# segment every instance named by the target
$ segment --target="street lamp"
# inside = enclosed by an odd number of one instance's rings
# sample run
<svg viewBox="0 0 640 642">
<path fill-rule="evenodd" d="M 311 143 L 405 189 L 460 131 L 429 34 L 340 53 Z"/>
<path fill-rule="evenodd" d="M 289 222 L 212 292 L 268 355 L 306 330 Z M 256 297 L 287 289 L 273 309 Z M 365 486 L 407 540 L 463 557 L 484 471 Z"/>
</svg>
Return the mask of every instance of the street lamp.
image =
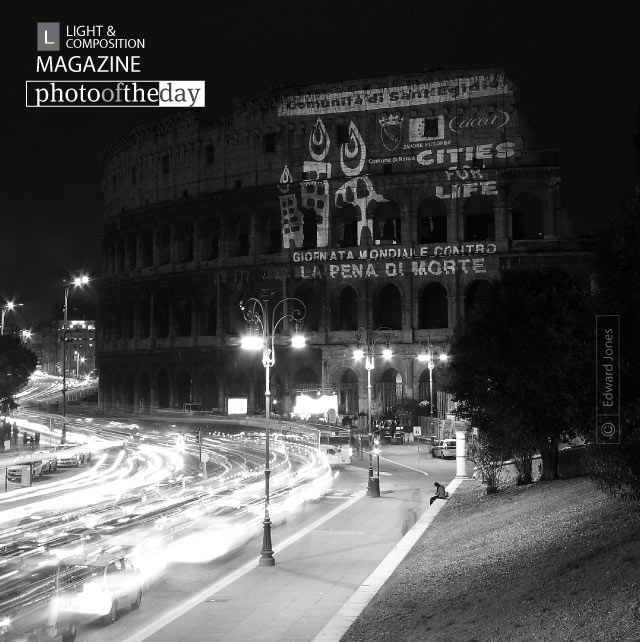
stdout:
<svg viewBox="0 0 640 642">
<path fill-rule="evenodd" d="M 29 330 L 21 330 L 20 334 L 21 334 L 22 339 L 22 343 L 26 346 L 27 341 L 31 339 L 33 333 Z"/>
<path fill-rule="evenodd" d="M 379 475 L 374 482 L 373 473 L 373 437 L 371 415 L 371 370 L 373 370 L 375 365 L 375 347 L 378 342 L 384 341 L 386 345 L 382 353 L 382 357 L 386 360 L 391 359 L 390 341 L 392 334 L 391 328 L 385 327 L 380 327 L 372 332 L 368 329 L 360 328 L 356 331 L 356 342 L 357 346 L 354 352 L 354 358 L 358 361 L 364 358 L 365 367 L 367 371 L 367 424 L 369 444 L 369 458 L 368 481 L 367 491 L 369 496 L 374 497 L 380 497 L 379 480 Z M 373 332 L 382 333 L 377 336 L 373 335 Z"/>
<path fill-rule="evenodd" d="M 80 357 L 80 353 L 78 351 L 74 351 L 74 355 L 76 362 L 76 378 L 79 379 L 80 377 L 79 371 L 80 369 L 80 363 L 84 363 L 85 361 L 85 357 Z"/>
<path fill-rule="evenodd" d="M 63 419 L 61 439 L 61 443 L 64 443 L 66 438 L 66 354 L 67 332 L 68 308 L 68 300 L 69 292 L 72 287 L 77 287 L 85 285 L 89 282 L 89 277 L 85 275 L 81 275 L 68 282 L 64 282 L 63 333 L 63 362 L 62 366 L 63 374 Z"/>
<path fill-rule="evenodd" d="M 1 312 L 0 332 L 0 336 L 4 336 L 5 317 L 6 313 L 14 309 L 15 307 L 24 305 L 21 303 L 15 303 L 12 301 L 10 302 L 6 302 L 4 306 L 2 307 Z"/>
<path fill-rule="evenodd" d="M 300 332 L 302 323 L 306 315 L 306 307 L 300 299 L 289 297 L 283 298 L 276 302 L 270 314 L 269 304 L 275 292 L 264 289 L 259 298 L 252 298 L 240 302 L 240 307 L 247 325 L 247 334 L 242 337 L 241 343 L 242 349 L 255 350 L 262 350 L 262 362 L 265 369 L 265 417 L 266 421 L 265 434 L 265 507 L 263 526 L 263 542 L 259 566 L 275 566 L 275 560 L 273 554 L 271 535 L 271 522 L 269 514 L 269 492 L 270 456 L 269 452 L 270 432 L 269 424 L 271 403 L 270 380 L 270 370 L 275 364 L 275 332 L 279 324 L 286 319 L 294 322 L 295 330 L 292 340 L 292 346 L 296 348 L 304 347 L 305 342 L 304 336 Z M 287 313 L 284 308 L 284 302 L 290 302 L 300 305 Z M 276 321 L 276 310 L 282 305 L 282 315 Z"/>
<path fill-rule="evenodd" d="M 417 357 L 419 361 L 426 362 L 429 370 L 429 394 L 430 414 L 433 426 L 434 413 L 433 392 L 433 370 L 435 366 L 434 359 L 436 355 L 440 362 L 445 363 L 448 359 L 448 355 L 444 352 L 437 350 L 429 341 L 421 353 Z M 437 432 L 439 440 L 440 438 L 440 422 L 438 416 Z"/>
</svg>

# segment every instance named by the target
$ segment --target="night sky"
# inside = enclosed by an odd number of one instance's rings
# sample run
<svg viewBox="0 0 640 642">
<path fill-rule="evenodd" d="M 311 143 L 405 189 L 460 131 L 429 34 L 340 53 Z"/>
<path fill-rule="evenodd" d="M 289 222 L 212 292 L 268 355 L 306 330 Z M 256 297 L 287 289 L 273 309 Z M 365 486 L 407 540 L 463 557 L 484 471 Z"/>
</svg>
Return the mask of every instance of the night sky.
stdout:
<svg viewBox="0 0 640 642">
<path fill-rule="evenodd" d="M 576 233 L 595 229 L 617 214 L 620 199 L 632 193 L 637 176 L 637 160 L 632 142 L 640 96 L 640 51 L 638 45 L 638 15 L 623 3 L 605 3 L 593 13 L 584 2 L 431 2 L 426 0 L 397 3 L 232 3 L 233 9 L 218 9 L 218 3 L 149 4 L 154 10 L 140 15 L 115 3 L 104 4 L 104 11 L 89 13 L 88 3 L 74 13 L 60 2 L 41 10 L 36 3 L 25 3 L 4 24 L 3 156 L 5 161 L 0 242 L 0 300 L 18 299 L 24 304 L 19 315 L 9 314 L 5 321 L 27 328 L 35 321 L 53 319 L 55 301 L 62 305 L 63 279 L 82 270 L 95 275 L 99 268 L 99 236 L 102 217 L 99 156 L 104 147 L 136 125 L 171 113 L 165 109 L 101 108 L 28 109 L 24 106 L 25 80 L 50 79 L 52 75 L 36 74 L 36 22 L 115 25 L 119 36 L 146 39 L 145 50 L 97 51 L 93 54 L 141 54 L 143 73 L 128 76 L 97 74 L 55 75 L 55 79 L 206 80 L 206 115 L 229 112 L 233 97 L 247 96 L 275 86 L 309 84 L 437 69 L 504 68 L 515 85 L 543 146 L 559 149 L 563 172 L 563 197 Z M 202 6 L 210 7 L 208 16 L 202 15 Z"/>
</svg>

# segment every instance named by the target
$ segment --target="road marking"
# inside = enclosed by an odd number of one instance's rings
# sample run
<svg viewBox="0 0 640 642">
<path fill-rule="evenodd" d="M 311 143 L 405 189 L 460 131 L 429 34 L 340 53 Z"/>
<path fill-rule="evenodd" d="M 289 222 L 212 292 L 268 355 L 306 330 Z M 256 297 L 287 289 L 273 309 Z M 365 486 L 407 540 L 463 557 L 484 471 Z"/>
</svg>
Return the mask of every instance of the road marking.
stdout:
<svg viewBox="0 0 640 642">
<path fill-rule="evenodd" d="M 395 465 L 406 468 L 415 472 L 417 472 L 426 476 L 429 476 L 429 473 L 426 472 L 408 465 L 403 464 L 391 459 L 386 458 L 381 456 L 380 459 L 394 464 Z M 389 474 L 391 473 L 387 473 L 385 474 Z"/>
<path fill-rule="evenodd" d="M 126 638 L 123 642 L 141 642 L 203 602 L 210 601 L 212 596 L 257 567 L 257 562 L 252 560 L 222 579 L 209 585 L 183 603 L 172 609 L 139 631 Z M 358 501 L 365 496 L 365 490 L 358 492 L 344 503 L 338 506 L 328 513 L 286 539 L 279 545 L 274 547 L 274 553 L 281 551 L 293 544 Z"/>
<path fill-rule="evenodd" d="M 349 628 L 389 578 L 418 540 L 430 525 L 445 503 L 436 501 L 428 508 L 414 525 L 356 591 L 351 596 L 314 639 L 313 642 L 339 642 Z M 464 479 L 458 478 L 451 481 L 446 489 L 450 496 L 455 492 Z"/>
</svg>

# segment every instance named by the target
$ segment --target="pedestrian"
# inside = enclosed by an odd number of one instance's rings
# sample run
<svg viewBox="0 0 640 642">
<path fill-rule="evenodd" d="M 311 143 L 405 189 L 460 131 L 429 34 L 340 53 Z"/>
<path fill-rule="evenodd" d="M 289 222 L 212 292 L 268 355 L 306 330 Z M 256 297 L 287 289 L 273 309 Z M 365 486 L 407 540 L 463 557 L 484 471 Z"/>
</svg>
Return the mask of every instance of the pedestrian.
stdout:
<svg viewBox="0 0 640 642">
<path fill-rule="evenodd" d="M 447 493 L 445 487 L 436 481 L 434 485 L 436 488 L 436 494 L 430 498 L 430 506 L 437 499 L 447 499 Z"/>
</svg>

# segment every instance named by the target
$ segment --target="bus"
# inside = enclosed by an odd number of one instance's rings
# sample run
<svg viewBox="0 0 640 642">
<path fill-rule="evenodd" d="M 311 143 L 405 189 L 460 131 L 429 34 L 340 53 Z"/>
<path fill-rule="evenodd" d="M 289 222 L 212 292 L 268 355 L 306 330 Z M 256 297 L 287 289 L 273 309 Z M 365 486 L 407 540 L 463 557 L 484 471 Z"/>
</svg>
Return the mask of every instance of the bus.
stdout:
<svg viewBox="0 0 640 642">
<path fill-rule="evenodd" d="M 350 443 L 350 430 L 332 430 L 328 428 L 318 428 L 319 440 L 319 447 L 326 457 L 330 466 L 342 466 L 351 464 L 352 450 Z"/>
</svg>

